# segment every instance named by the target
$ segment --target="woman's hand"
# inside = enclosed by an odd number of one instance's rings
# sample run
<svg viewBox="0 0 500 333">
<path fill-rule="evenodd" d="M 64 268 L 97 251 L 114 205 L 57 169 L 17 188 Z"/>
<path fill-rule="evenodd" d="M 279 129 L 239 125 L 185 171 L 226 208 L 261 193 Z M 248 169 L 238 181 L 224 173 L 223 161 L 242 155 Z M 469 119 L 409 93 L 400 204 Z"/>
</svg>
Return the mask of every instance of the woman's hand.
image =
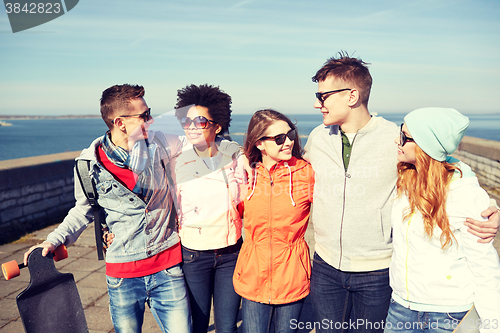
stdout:
<svg viewBox="0 0 500 333">
<path fill-rule="evenodd" d="M 106 229 L 103 230 L 103 235 L 104 249 L 107 249 L 112 243 L 115 236 L 114 233 L 111 233 Z"/>
</svg>

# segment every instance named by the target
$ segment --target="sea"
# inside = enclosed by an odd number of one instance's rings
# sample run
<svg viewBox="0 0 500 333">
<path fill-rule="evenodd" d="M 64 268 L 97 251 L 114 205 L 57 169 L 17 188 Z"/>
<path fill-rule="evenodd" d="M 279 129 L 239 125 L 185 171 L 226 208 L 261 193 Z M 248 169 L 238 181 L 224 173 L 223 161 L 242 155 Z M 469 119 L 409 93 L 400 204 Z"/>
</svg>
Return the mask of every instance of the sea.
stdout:
<svg viewBox="0 0 500 333">
<path fill-rule="evenodd" d="M 107 128 L 101 118 L 51 118 L 49 119 L 4 119 L 12 126 L 0 126 L 0 160 L 6 160 L 72 151 L 78 151 L 88 147 L 93 140 L 106 132 Z M 500 113 L 496 114 L 468 115 L 470 122 L 466 135 L 479 138 L 500 141 Z M 311 130 L 322 123 L 322 118 L 321 114 L 311 112 L 311 114 L 293 114 L 288 116 L 297 124 L 303 145 L 304 145 Z M 242 144 L 251 114 L 233 114 L 230 129 L 231 138 L 241 144 Z M 167 114 L 155 117 L 155 122 L 151 125 L 151 129 L 176 134 L 183 134 L 182 130 L 173 115 Z M 404 113 L 379 114 L 379 115 L 399 125 L 403 122 Z"/>
</svg>

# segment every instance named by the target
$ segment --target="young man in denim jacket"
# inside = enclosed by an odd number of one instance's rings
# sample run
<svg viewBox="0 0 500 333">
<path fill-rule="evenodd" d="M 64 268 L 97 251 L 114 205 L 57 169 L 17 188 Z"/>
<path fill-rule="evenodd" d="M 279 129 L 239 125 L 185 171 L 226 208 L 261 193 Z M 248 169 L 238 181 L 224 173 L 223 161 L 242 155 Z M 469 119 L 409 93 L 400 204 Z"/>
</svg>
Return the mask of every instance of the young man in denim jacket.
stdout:
<svg viewBox="0 0 500 333">
<path fill-rule="evenodd" d="M 106 251 L 106 271 L 111 317 L 116 332 L 141 332 L 146 301 L 163 332 L 191 332 L 191 324 L 188 300 L 181 264 L 182 256 L 176 225 L 172 198 L 166 172 L 166 164 L 180 152 L 185 142 L 180 137 L 147 130 L 153 120 L 144 98 L 144 87 L 125 84 L 112 86 L 103 92 L 101 100 L 101 115 L 110 130 L 102 137 L 98 138 L 76 158 L 90 161 L 89 173 L 94 182 L 98 195 L 98 203 L 102 208 L 106 225 L 116 238 Z M 82 232 L 94 219 L 92 209 L 82 189 L 75 170 L 75 188 L 76 206 L 71 209 L 61 225 L 48 236 L 47 240 L 25 252 L 25 264 L 28 254 L 36 247 L 42 247 L 44 256 L 61 244 L 69 245 L 74 242 Z"/>
</svg>

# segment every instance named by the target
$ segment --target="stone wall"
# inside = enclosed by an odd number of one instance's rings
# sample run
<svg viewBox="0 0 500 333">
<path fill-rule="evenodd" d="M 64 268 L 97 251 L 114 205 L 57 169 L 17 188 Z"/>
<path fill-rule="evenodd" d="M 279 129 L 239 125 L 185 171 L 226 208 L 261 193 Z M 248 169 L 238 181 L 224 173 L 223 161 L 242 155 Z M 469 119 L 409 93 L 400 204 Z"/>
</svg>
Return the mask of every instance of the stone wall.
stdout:
<svg viewBox="0 0 500 333">
<path fill-rule="evenodd" d="M 61 221 L 75 202 L 73 191 L 73 173 L 74 159 L 81 152 L 70 152 L 4 161 L 0 161 L 0 245 L 17 239 L 27 233 Z"/>
<path fill-rule="evenodd" d="M 0 245 L 17 239 L 25 234 L 49 225 L 60 222 L 74 204 L 73 183 L 73 174 L 74 158 L 80 155 L 80 151 L 3 161 L 0 161 Z M 477 175 L 482 185 L 488 192 L 500 205 L 500 142 L 469 137 L 464 137 L 457 151 L 454 156 L 469 164 Z"/>
<path fill-rule="evenodd" d="M 465 136 L 453 156 L 468 164 L 476 174 L 483 188 L 484 188 L 489 192 L 490 196 L 496 199 L 498 204 L 500 205 L 500 142 L 496 141 L 488 140 Z"/>
</svg>

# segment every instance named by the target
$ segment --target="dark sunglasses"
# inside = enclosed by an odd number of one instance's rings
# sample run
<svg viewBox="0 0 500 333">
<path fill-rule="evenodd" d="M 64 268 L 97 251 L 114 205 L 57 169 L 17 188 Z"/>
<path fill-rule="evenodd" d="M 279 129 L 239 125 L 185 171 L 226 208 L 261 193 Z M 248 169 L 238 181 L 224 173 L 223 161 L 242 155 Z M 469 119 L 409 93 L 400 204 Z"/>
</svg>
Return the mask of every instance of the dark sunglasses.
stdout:
<svg viewBox="0 0 500 333">
<path fill-rule="evenodd" d="M 339 92 L 344 91 L 351 90 L 353 89 L 347 88 L 343 89 L 336 90 L 324 92 L 323 93 L 317 92 L 315 94 L 316 98 L 320 101 L 321 105 L 323 105 L 326 99 L 333 94 Z M 329 94 L 325 99 L 323 96 Z"/>
<path fill-rule="evenodd" d="M 409 137 L 403 132 L 403 128 L 404 123 L 401 124 L 400 133 L 400 145 L 403 146 L 407 143 L 405 142 L 414 142 L 414 139 L 410 137 Z"/>
<path fill-rule="evenodd" d="M 147 108 L 149 109 L 140 114 L 128 115 L 120 115 L 120 116 L 115 118 L 115 119 L 118 118 L 137 117 L 139 117 L 142 118 L 146 123 L 150 118 L 151 120 L 151 108 Z M 114 123 L 114 120 L 112 120 L 112 123 Z"/>
<path fill-rule="evenodd" d="M 206 129 L 210 123 L 216 124 L 217 123 L 213 121 L 208 119 L 203 116 L 198 116 L 193 119 L 192 119 L 188 117 L 183 117 L 180 122 L 183 129 L 187 129 L 192 125 L 190 124 L 194 124 L 195 128 L 200 129 Z"/>
<path fill-rule="evenodd" d="M 296 139 L 297 135 L 297 131 L 294 129 L 292 130 L 291 130 L 287 133 L 286 134 L 284 133 L 274 136 L 265 136 L 260 139 L 261 140 L 274 140 L 277 145 L 282 145 L 286 141 L 286 137 L 287 137 L 291 140 L 289 141 L 293 141 Z"/>
</svg>

